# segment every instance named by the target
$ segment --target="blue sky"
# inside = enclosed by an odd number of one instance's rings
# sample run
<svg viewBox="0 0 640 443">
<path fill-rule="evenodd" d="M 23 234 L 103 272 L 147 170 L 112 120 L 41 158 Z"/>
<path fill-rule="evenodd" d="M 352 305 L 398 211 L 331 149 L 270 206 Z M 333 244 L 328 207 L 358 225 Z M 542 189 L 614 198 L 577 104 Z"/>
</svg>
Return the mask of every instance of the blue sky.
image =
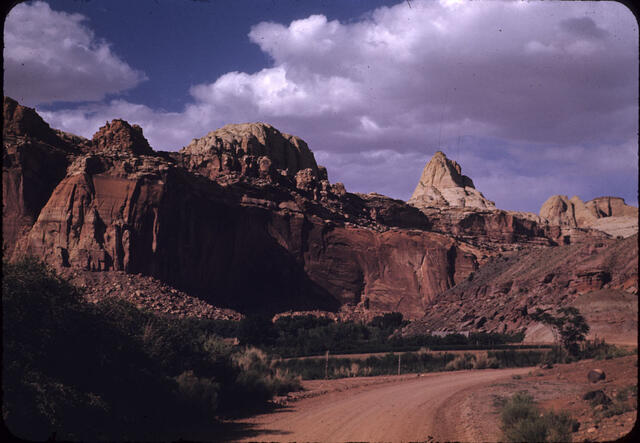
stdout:
<svg viewBox="0 0 640 443">
<path fill-rule="evenodd" d="M 5 23 L 5 94 L 36 108 L 53 127 L 89 137 L 106 121 L 118 117 L 141 125 L 154 149 L 176 151 L 193 139 L 228 123 L 264 121 L 307 140 L 319 163 L 327 166 L 331 182 L 342 181 L 351 192 L 376 192 L 406 200 L 411 195 L 424 165 L 437 149 L 458 161 L 484 195 L 503 209 L 536 211 L 551 194 L 579 195 L 584 201 L 602 195 L 618 195 L 637 206 L 638 172 L 638 28 L 632 13 L 618 2 L 506 2 L 327 0 L 136 0 L 52 0 L 23 3 L 12 10 Z"/>
</svg>

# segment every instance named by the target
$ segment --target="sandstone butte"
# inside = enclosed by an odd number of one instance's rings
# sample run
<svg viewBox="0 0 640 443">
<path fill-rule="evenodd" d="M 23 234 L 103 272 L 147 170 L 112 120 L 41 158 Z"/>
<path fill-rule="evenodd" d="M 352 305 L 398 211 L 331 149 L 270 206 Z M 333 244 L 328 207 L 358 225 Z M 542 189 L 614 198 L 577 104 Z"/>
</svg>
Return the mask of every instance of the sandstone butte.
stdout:
<svg viewBox="0 0 640 443">
<path fill-rule="evenodd" d="M 637 297 L 637 210 L 610 196 L 585 203 L 553 197 L 542 208 L 540 215 L 496 209 L 461 171 L 461 167 L 439 151 L 427 165 L 409 203 L 379 195 L 349 193 L 341 183 L 330 183 L 326 169 L 318 165 L 306 142 L 264 123 L 230 124 L 193 141 L 178 152 L 153 151 L 139 127 L 118 119 L 106 123 L 90 140 L 53 129 L 33 110 L 5 97 L 3 111 L 3 256 L 10 259 L 33 254 L 70 277 L 85 276 L 83 282 L 115 281 L 114 286 L 125 292 L 124 279 L 157 282 L 146 286 L 166 288 L 216 307 L 231 308 L 241 312 L 331 311 L 341 318 L 369 318 L 379 312 L 398 311 L 428 330 L 516 331 L 531 328 L 524 307 L 575 303 L 582 295 L 609 291 Z M 536 267 L 521 275 L 514 271 L 512 283 L 481 284 L 467 291 L 460 289 L 490 277 L 474 278 L 493 272 L 503 256 L 512 256 Z M 540 277 L 554 283 L 536 297 L 529 294 L 539 283 L 539 254 L 552 258 L 555 268 Z M 488 303 L 497 293 L 509 299 L 507 304 Z M 609 220 L 620 226 L 625 226 L 607 235 Z M 103 286 L 90 287 L 93 298 L 100 297 Z M 621 268 L 611 266 L 613 257 L 629 265 Z M 587 252 L 571 255 L 572 248 Z M 633 236 L 623 241 L 614 236 Z M 91 275 L 109 276 L 98 280 Z"/>
</svg>

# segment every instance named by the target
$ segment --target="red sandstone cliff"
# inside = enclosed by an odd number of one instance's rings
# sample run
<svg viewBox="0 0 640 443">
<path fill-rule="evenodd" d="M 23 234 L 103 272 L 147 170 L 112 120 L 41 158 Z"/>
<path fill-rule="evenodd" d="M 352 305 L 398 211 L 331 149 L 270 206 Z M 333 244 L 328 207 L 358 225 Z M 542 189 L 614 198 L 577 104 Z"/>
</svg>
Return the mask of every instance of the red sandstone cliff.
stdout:
<svg viewBox="0 0 640 443">
<path fill-rule="evenodd" d="M 378 194 L 352 194 L 341 183 L 330 184 L 325 167 L 318 166 L 305 142 L 263 123 L 229 125 L 194 141 L 179 152 L 156 152 L 149 146 L 141 128 L 118 119 L 106 124 L 90 140 L 53 130 L 33 111 L 5 97 L 3 144 L 3 245 L 5 258 L 31 253 L 83 282 L 114 281 L 112 288 L 92 287 L 91 298 L 113 292 L 113 288 L 136 287 L 123 279 L 158 282 L 140 287 L 176 288 L 213 305 L 231 307 L 244 312 L 317 309 L 336 310 L 345 306 L 358 307 L 359 312 L 400 311 L 409 319 L 427 316 L 422 324 L 432 328 L 454 327 L 455 322 L 478 329 L 513 330 L 525 325 L 517 313 L 525 296 L 513 288 L 527 288 L 531 281 L 515 276 L 506 292 L 489 282 L 471 291 L 468 278 L 473 272 L 499 284 L 506 271 L 495 268 L 490 258 L 503 251 L 565 251 L 553 245 L 571 243 L 570 247 L 587 248 L 610 242 L 606 233 L 578 227 L 555 226 L 537 215 L 453 205 L 416 207 Z M 582 285 L 612 284 L 629 273 L 587 261 L 570 264 L 552 274 L 569 273 L 577 292 Z M 428 175 L 438 178 L 429 186 L 457 181 L 442 178 L 461 171 L 451 162 L 437 162 Z M 565 303 L 561 295 L 574 287 L 557 284 L 544 294 L 551 303 Z M 509 298 L 497 307 L 489 295 L 499 291 Z M 166 312 L 183 312 L 189 300 L 181 299 Z M 129 298 L 155 308 L 158 304 L 138 296 L 139 288 Z M 499 311 L 475 315 L 478 305 Z M 462 180 L 468 194 L 473 186 L 470 179 Z M 198 308 L 198 312 L 214 315 L 212 308 Z M 627 260 L 637 265 L 637 249 Z M 101 273 L 109 278 L 92 278 L 90 273 Z M 449 169 L 440 172 L 436 166 L 444 164 Z M 458 194 L 450 188 L 445 194 Z M 174 295 L 174 289 L 161 290 Z"/>
<path fill-rule="evenodd" d="M 14 125 L 9 114 L 9 124 L 28 144 L 5 138 L 5 156 L 11 159 L 2 170 L 6 188 L 12 190 L 3 201 L 5 226 L 10 234 L 5 240 L 6 252 L 15 257 L 25 253 L 41 257 L 55 267 L 107 272 L 115 271 L 152 276 L 215 304 L 231 306 L 241 310 L 336 309 L 343 304 L 365 304 L 372 309 L 400 310 L 413 317 L 421 315 L 426 304 L 477 267 L 474 250 L 447 236 L 422 230 L 430 224 L 424 215 L 401 202 L 381 196 L 362 196 L 346 193 L 342 184 L 330 185 L 324 169 L 317 166 L 305 143 L 263 124 L 227 126 L 221 139 L 217 131 L 185 148 L 181 154 L 155 153 L 148 145 L 139 128 L 117 119 L 100 129 L 92 139 L 69 149 L 57 148 L 51 132 L 32 131 L 30 124 Z M 36 180 L 31 173 L 50 168 L 52 157 L 60 161 L 55 176 L 34 191 L 39 203 L 29 212 L 24 209 L 30 197 L 20 181 Z M 12 106 L 40 123 L 36 113 L 7 99 L 4 107 Z M 26 155 L 35 144 L 41 157 Z"/>
</svg>

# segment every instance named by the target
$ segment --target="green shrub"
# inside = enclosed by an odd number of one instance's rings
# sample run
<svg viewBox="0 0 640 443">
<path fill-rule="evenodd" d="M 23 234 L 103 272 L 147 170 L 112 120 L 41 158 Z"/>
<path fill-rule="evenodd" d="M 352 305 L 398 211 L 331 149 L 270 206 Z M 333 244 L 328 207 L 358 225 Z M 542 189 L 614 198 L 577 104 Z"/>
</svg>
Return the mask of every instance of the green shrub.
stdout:
<svg viewBox="0 0 640 443">
<path fill-rule="evenodd" d="M 484 354 L 482 354 L 475 359 L 474 366 L 475 369 L 484 369 L 488 368 L 495 369 L 500 367 L 500 364 L 496 358 L 492 357 L 491 358 Z"/>
<path fill-rule="evenodd" d="M 607 418 L 617 415 L 620 415 L 626 412 L 633 410 L 634 409 L 628 405 L 626 401 L 619 401 L 615 400 L 601 411 L 601 415 Z"/>
<path fill-rule="evenodd" d="M 474 366 L 474 362 L 476 358 L 473 354 L 467 353 L 462 354 L 464 355 L 458 355 L 451 361 L 446 364 L 445 369 L 447 371 L 468 369 L 472 369 Z"/>
<path fill-rule="evenodd" d="M 539 416 L 539 411 L 535 404 L 531 395 L 525 391 L 523 391 L 515 394 L 505 403 L 501 412 L 501 418 L 504 427 L 512 427 L 516 422 Z"/>
<path fill-rule="evenodd" d="M 267 393 L 269 398 L 274 395 L 282 395 L 288 392 L 297 391 L 301 389 L 301 384 L 300 377 L 293 376 L 288 370 L 280 369 L 276 367 L 277 363 L 273 360 L 263 351 L 257 348 L 252 347 L 248 347 L 238 352 L 234 353 L 232 357 L 235 364 L 242 369 L 241 378 L 244 384 L 248 383 L 256 386 L 260 386 L 260 390 Z"/>
<path fill-rule="evenodd" d="M 548 428 L 545 422 L 538 417 L 531 417 L 516 422 L 503 430 L 504 440 L 508 442 L 543 442 L 547 441 L 548 432 Z"/>
<path fill-rule="evenodd" d="M 188 417 L 193 421 L 199 422 L 213 419 L 218 408 L 218 401 L 220 385 L 211 379 L 202 377 L 197 377 L 191 369 L 182 373 L 175 378 L 178 386 L 178 401 L 183 418 Z"/>
<path fill-rule="evenodd" d="M 599 360 L 617 358 L 635 354 L 634 350 L 628 350 L 614 345 L 608 344 L 603 339 L 599 339 L 585 341 L 581 348 L 581 358 L 592 358 Z"/>
<path fill-rule="evenodd" d="M 567 442 L 571 441 L 571 433 L 577 431 L 579 426 L 579 423 L 565 412 L 562 412 L 558 414 L 551 411 L 544 414 L 543 418 L 548 430 L 547 440 L 551 442 Z"/>
<path fill-rule="evenodd" d="M 500 350 L 498 351 L 487 351 L 488 358 L 497 362 L 497 367 L 516 367 L 535 366 L 541 363 L 547 354 L 547 351 L 533 350 Z"/>
<path fill-rule="evenodd" d="M 296 379 L 263 364 L 264 356 L 258 355 L 246 366 L 232 357 L 232 349 L 216 336 L 219 325 L 207 321 L 162 317 L 140 310 L 121 300 L 109 299 L 94 305 L 84 302 L 80 292 L 36 260 L 27 259 L 14 263 L 3 263 L 2 299 L 3 311 L 3 389 L 2 406 L 4 422 L 16 436 L 32 440 L 45 440 L 54 434 L 59 440 L 167 440 L 170 432 L 195 425 L 210 425 L 217 415 L 264 403 L 275 393 L 296 387 Z"/>
<path fill-rule="evenodd" d="M 503 404 L 501 413 L 503 440 L 510 442 L 534 442 L 557 441 L 571 441 L 571 432 L 578 430 L 578 423 L 566 413 L 557 414 L 552 411 L 543 414 L 536 405 L 531 395 L 524 390 L 515 394 Z"/>
</svg>

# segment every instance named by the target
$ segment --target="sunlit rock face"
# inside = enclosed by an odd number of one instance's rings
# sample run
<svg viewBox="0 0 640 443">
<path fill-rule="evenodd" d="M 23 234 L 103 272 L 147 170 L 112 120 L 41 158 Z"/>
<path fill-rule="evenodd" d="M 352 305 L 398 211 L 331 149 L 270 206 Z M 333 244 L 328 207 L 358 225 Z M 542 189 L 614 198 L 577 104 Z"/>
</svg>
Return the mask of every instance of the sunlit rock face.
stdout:
<svg viewBox="0 0 640 443">
<path fill-rule="evenodd" d="M 272 126 L 265 123 L 246 123 L 242 124 L 230 124 L 211 132 L 199 139 L 195 139 L 180 151 L 189 169 L 197 171 L 213 179 L 222 173 L 237 172 L 253 176 L 261 175 L 266 176 L 271 172 L 281 171 L 285 174 L 295 176 L 300 170 L 311 169 L 310 174 L 317 176 L 321 175 L 313 154 L 302 139 L 288 134 L 282 133 Z"/>
<path fill-rule="evenodd" d="M 459 207 L 485 209 L 495 209 L 495 204 L 484 197 L 481 192 L 476 189 L 471 178 L 461 174 L 461 168 L 458 163 L 447 158 L 444 153 L 438 150 L 425 167 L 418 183 L 408 203 L 418 208 L 433 207 Z"/>
<path fill-rule="evenodd" d="M 540 217 L 551 225 L 569 228 L 588 228 L 598 230 L 613 236 L 628 237 L 638 232 L 638 208 L 626 204 L 623 198 L 615 197 L 599 197 L 584 203 L 579 197 L 575 196 L 570 199 L 563 195 L 554 195 L 543 204 L 540 210 Z"/>
</svg>

